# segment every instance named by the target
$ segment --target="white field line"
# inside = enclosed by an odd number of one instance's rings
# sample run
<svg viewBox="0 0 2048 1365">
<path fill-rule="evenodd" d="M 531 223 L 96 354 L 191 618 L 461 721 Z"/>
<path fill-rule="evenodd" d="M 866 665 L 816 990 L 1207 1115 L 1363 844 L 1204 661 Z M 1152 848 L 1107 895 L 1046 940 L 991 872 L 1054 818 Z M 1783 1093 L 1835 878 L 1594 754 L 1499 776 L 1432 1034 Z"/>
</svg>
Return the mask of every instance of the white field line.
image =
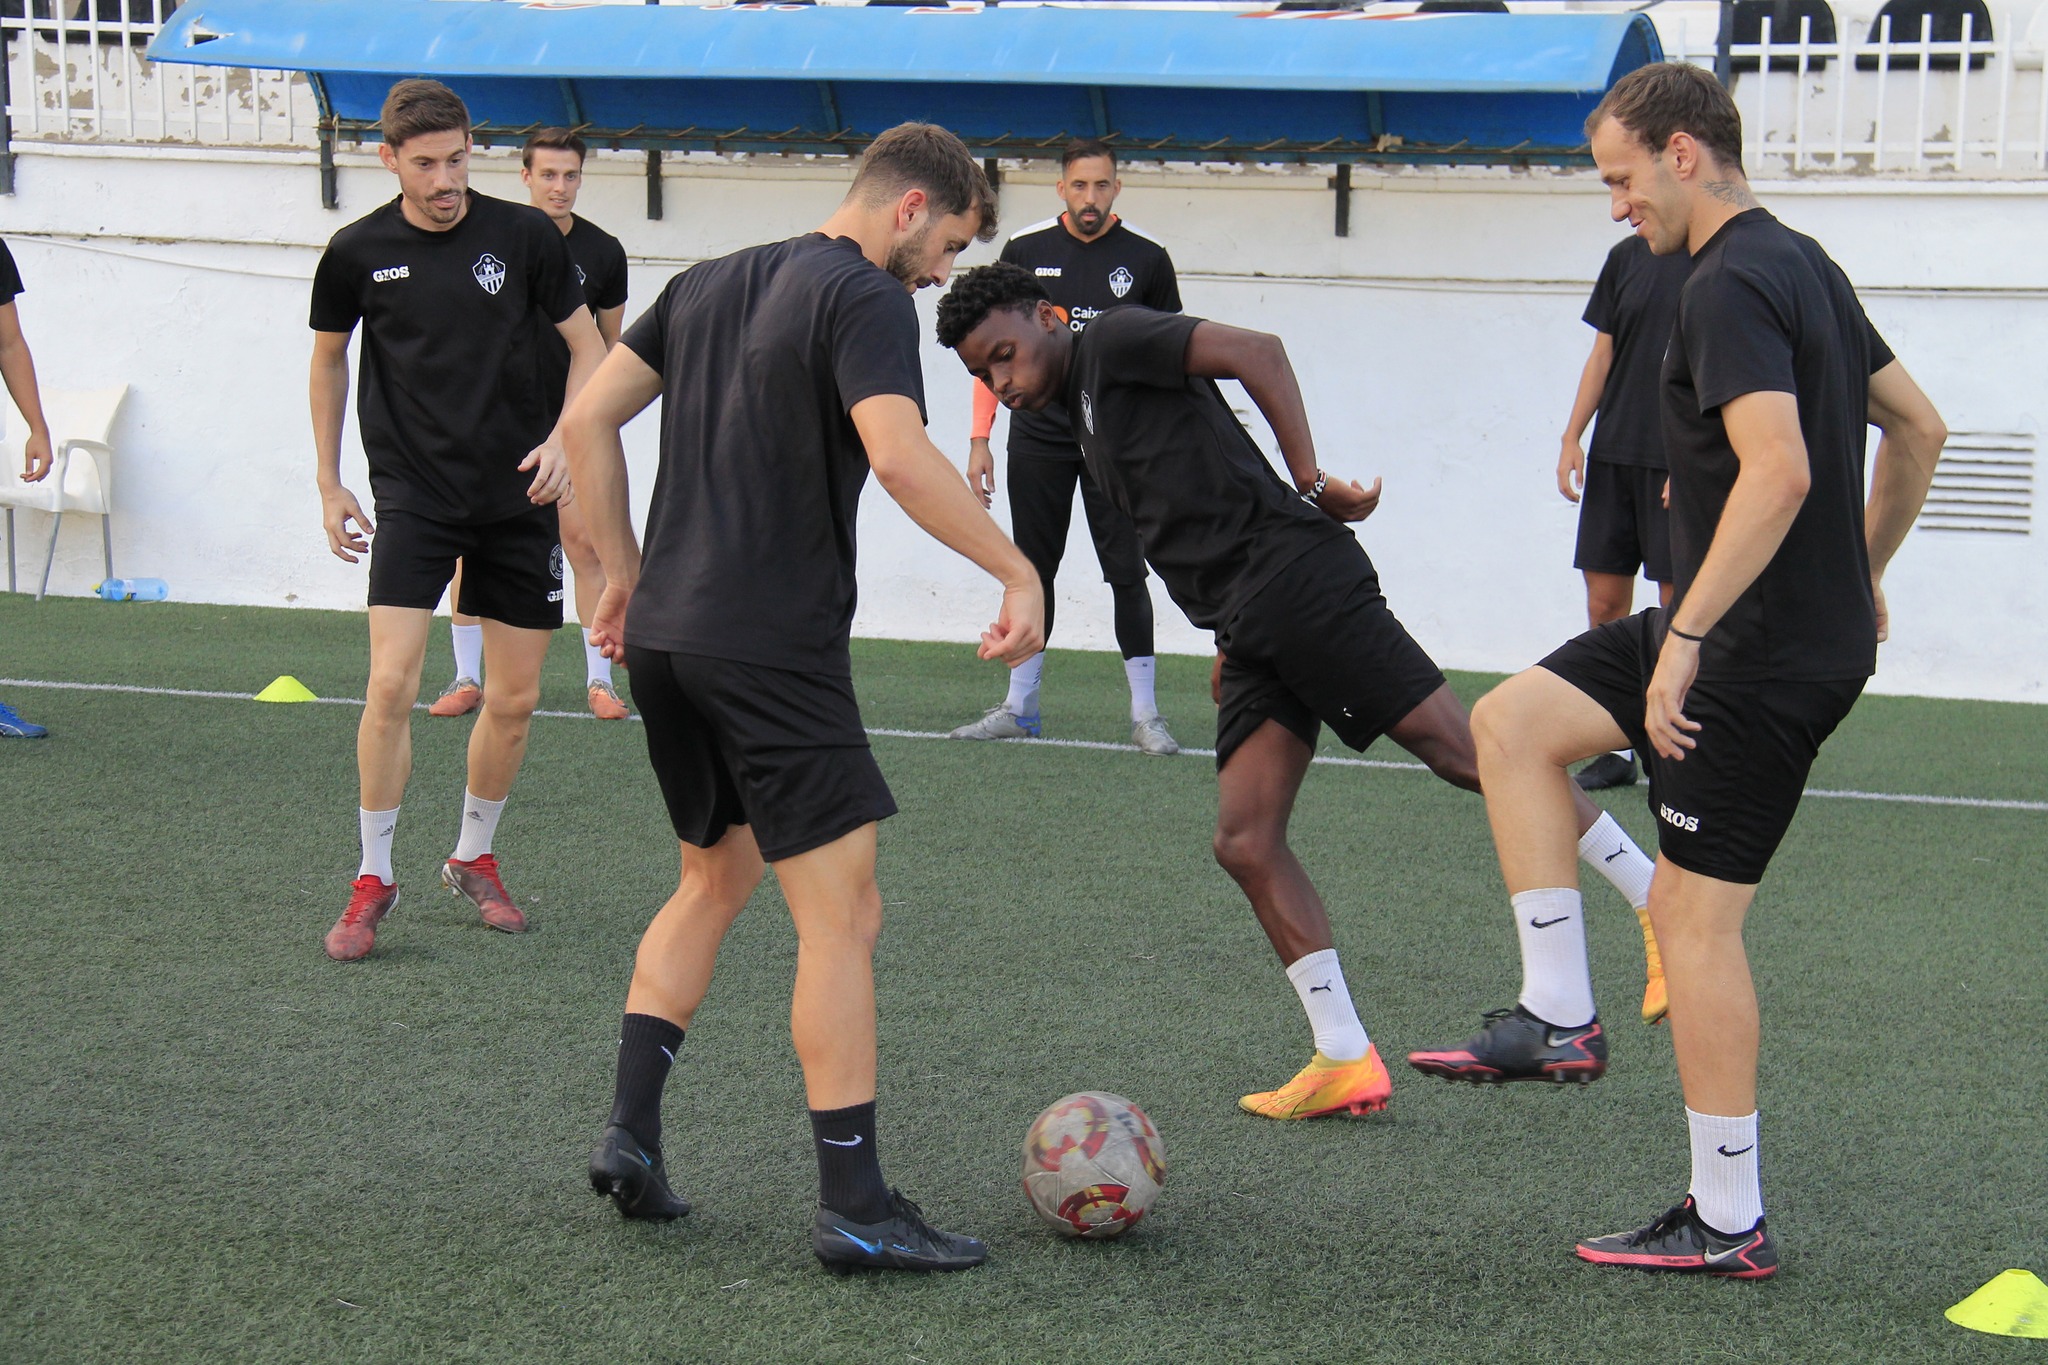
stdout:
<svg viewBox="0 0 2048 1365">
<path fill-rule="evenodd" d="M 1805 797 L 1934 806 L 2048 812 L 2048 801 L 2036 801 L 1808 788 Z M 68 682 L 0 677 L 0 687 L 100 692 L 211 700 L 254 701 L 254 694 L 248 693 L 101 683 Z M 1128 753 L 1141 752 L 1133 745 L 1093 741 L 1050 739 L 1003 740 L 1001 744 L 1031 748 L 1044 747 Z M 1315 765 L 1427 772 L 1424 764 L 1331 756 L 1319 756 L 1311 760 Z M 946 733 L 871 727 L 866 733 L 874 737 L 921 740 L 946 740 Z M 534 716 L 570 720 L 594 720 L 586 711 L 535 710 Z M 316 704 L 362 706 L 362 699 L 314 697 Z M 1214 749 L 1186 747 L 1182 754 L 1214 758 Z M 427 703 L 416 703 L 414 710 L 426 710 Z"/>
</svg>

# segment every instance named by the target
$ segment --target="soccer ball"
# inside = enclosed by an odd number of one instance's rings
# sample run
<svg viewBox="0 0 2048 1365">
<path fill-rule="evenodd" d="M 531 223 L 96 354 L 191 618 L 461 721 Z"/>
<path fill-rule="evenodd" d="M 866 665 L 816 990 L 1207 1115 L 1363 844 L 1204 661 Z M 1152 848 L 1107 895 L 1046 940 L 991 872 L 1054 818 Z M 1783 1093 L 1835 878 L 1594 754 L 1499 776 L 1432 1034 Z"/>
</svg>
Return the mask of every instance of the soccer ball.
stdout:
<svg viewBox="0 0 2048 1365">
<path fill-rule="evenodd" d="M 1023 1151 L 1023 1187 L 1031 1206 L 1041 1219 L 1063 1235 L 1091 1239 L 1115 1238 L 1139 1221 L 1157 1197 L 1165 1180 L 1165 1152 L 1161 1137 L 1143 1110 L 1121 1096 L 1100 1092 L 1081 1092 L 1061 1098 L 1038 1115 L 1027 1132 Z"/>
</svg>

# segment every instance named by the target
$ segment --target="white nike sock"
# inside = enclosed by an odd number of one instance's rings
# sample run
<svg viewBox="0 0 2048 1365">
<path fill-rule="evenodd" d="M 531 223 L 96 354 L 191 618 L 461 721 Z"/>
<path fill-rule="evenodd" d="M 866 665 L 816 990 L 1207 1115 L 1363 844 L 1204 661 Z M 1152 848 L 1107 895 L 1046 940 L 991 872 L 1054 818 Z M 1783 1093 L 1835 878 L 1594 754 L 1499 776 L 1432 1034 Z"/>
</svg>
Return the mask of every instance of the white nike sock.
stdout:
<svg viewBox="0 0 2048 1365">
<path fill-rule="evenodd" d="M 1655 865 L 1621 828 L 1611 815 L 1603 812 L 1598 819 L 1579 840 L 1578 849 L 1582 861 L 1608 881 L 1627 899 L 1633 909 L 1646 907 Z"/>
<path fill-rule="evenodd" d="M 453 857 L 461 861 L 470 861 L 491 852 L 495 831 L 506 801 L 490 801 L 478 798 L 465 789 L 463 818 L 459 838 Z"/>
<path fill-rule="evenodd" d="M 1686 1108 L 1692 1156 L 1691 1192 L 1700 1218 L 1711 1228 L 1730 1235 L 1747 1231 L 1763 1216 L 1757 1150 L 1758 1116 L 1755 1112 L 1740 1117 L 1706 1115 Z"/>
<path fill-rule="evenodd" d="M 359 807 L 359 832 L 362 855 L 358 876 L 375 875 L 387 885 L 395 884 L 391 853 L 396 821 L 399 811 L 398 806 L 386 811 L 371 811 Z"/>
<path fill-rule="evenodd" d="M 1592 1020 L 1594 1014 L 1580 894 L 1575 888 L 1547 888 L 1522 892 L 1511 897 L 1523 962 L 1523 988 L 1518 1001 L 1524 1009 L 1547 1023 L 1563 1028 L 1575 1028 Z"/>
<path fill-rule="evenodd" d="M 1334 948 L 1308 954 L 1285 969 L 1296 990 L 1313 1030 L 1316 1050 L 1333 1061 L 1355 1061 L 1365 1056 L 1371 1042 L 1358 1018 Z"/>
<path fill-rule="evenodd" d="M 612 683 L 612 661 L 604 655 L 599 647 L 592 644 L 590 632 L 586 630 L 583 634 L 584 645 L 586 656 L 586 685 L 598 682 Z"/>
<path fill-rule="evenodd" d="M 483 631 L 480 623 L 475 625 L 451 625 L 456 679 L 467 678 L 481 682 L 483 639 Z"/>
<path fill-rule="evenodd" d="M 1038 715 L 1039 709 L 1038 697 L 1044 664 L 1044 654 L 1042 651 L 1011 670 L 1008 693 L 1003 707 L 1015 716 L 1030 717 Z"/>
<path fill-rule="evenodd" d="M 1134 724 L 1153 718 L 1159 714 L 1156 701 L 1156 656 L 1141 656 L 1124 659 L 1124 665 L 1131 697 L 1131 718 Z"/>
</svg>

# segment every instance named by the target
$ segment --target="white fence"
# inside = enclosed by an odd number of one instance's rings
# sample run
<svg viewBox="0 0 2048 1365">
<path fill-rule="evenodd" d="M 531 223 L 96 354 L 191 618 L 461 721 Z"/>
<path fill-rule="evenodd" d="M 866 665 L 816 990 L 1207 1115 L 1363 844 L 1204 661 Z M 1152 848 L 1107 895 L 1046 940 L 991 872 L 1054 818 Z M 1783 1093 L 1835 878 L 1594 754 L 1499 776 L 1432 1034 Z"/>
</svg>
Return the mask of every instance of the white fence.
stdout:
<svg viewBox="0 0 2048 1365">
<path fill-rule="evenodd" d="M 1757 41 L 1734 46 L 1734 92 L 1744 118 L 1751 175 L 1872 174 L 1906 177 L 2025 178 L 2048 175 L 2048 83 L 2042 68 L 2048 9 L 2037 0 L 2008 0 L 1990 9 L 1993 33 L 1985 37 L 1966 13 L 1961 40 L 1936 41 L 1931 17 L 1915 33 L 1893 33 L 1890 16 L 1855 13 L 1856 0 L 1844 0 L 1831 13 L 1840 37 L 1818 41 L 1809 15 L 1792 31 L 1775 31 L 1767 14 Z M 306 148 L 316 141 L 319 110 L 306 80 L 290 73 L 147 63 L 141 53 L 179 0 L 13 0 L 0 6 L 0 32 L 6 39 L 7 112 L 13 140 Z M 1696 0 L 1665 0 L 1648 9 L 1672 59 L 1711 65 L 1717 5 Z M 1515 2 L 1520 9 L 1556 8 L 1554 3 Z"/>
</svg>

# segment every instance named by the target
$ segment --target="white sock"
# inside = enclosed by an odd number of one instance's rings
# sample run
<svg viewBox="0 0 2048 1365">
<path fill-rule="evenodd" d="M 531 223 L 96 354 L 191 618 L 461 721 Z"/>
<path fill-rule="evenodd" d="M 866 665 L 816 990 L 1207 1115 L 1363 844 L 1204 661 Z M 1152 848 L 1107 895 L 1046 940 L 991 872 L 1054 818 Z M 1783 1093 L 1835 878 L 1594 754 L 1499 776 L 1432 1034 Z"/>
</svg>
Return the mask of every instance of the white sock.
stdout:
<svg viewBox="0 0 2048 1365">
<path fill-rule="evenodd" d="M 1613 751 L 1617 755 L 1632 762 L 1634 761 L 1634 753 L 1632 749 L 1624 749 Z"/>
<path fill-rule="evenodd" d="M 481 623 L 474 625 L 454 624 L 451 628 L 456 678 L 467 678 L 481 682 L 483 639 Z"/>
<path fill-rule="evenodd" d="M 1011 670 L 1008 695 L 1003 706 L 1014 716 L 1025 717 L 1036 716 L 1039 710 L 1038 696 L 1044 665 L 1044 654 L 1042 651 Z"/>
<path fill-rule="evenodd" d="M 584 646 L 586 655 L 586 685 L 602 681 L 608 684 L 612 682 L 612 661 L 603 654 L 600 648 L 592 644 L 590 634 L 586 629 L 583 633 Z"/>
<path fill-rule="evenodd" d="M 1627 899 L 1633 909 L 1646 907 L 1655 865 L 1621 828 L 1611 815 L 1604 812 L 1579 840 L 1578 849 L 1582 861 L 1608 881 Z"/>
<path fill-rule="evenodd" d="M 1691 1192 L 1701 1220 L 1719 1232 L 1734 1234 L 1749 1231 L 1763 1215 L 1757 1152 L 1758 1115 L 1754 1112 L 1740 1117 L 1718 1116 L 1699 1113 L 1686 1107 L 1692 1156 Z"/>
<path fill-rule="evenodd" d="M 1594 1015 L 1580 894 L 1575 888 L 1547 888 L 1522 892 L 1511 897 L 1523 962 L 1523 988 L 1518 1001 L 1524 1009 L 1547 1023 L 1563 1028 L 1576 1028 L 1592 1020 Z"/>
<path fill-rule="evenodd" d="M 1286 968 L 1313 1030 L 1316 1050 L 1333 1061 L 1355 1061 L 1365 1056 L 1371 1041 L 1359 1020 L 1345 982 L 1334 947 L 1308 954 Z"/>
<path fill-rule="evenodd" d="M 396 883 L 392 865 L 392 845 L 399 808 L 395 807 L 386 811 L 371 811 L 359 807 L 359 832 L 362 854 L 358 876 L 375 875 L 387 885 Z"/>
<path fill-rule="evenodd" d="M 1134 724 L 1156 717 L 1159 713 L 1156 702 L 1156 656 L 1140 656 L 1124 659 L 1124 666 L 1131 697 L 1131 718 Z"/>
<path fill-rule="evenodd" d="M 461 861 L 471 861 L 492 851 L 492 844 L 496 828 L 506 802 L 484 800 L 465 790 L 464 810 L 459 838 L 453 857 Z"/>
</svg>

